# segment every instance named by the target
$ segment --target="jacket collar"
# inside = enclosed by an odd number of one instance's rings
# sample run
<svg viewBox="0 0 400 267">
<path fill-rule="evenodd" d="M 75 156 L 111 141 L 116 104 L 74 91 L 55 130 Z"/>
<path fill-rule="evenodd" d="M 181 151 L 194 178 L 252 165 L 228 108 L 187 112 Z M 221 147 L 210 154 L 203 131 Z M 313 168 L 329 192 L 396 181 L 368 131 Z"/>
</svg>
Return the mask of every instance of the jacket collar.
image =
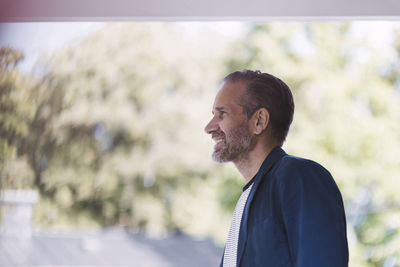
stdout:
<svg viewBox="0 0 400 267">
<path fill-rule="evenodd" d="M 259 170 L 254 178 L 254 183 L 249 194 L 243 213 L 240 230 L 239 235 L 238 247 L 237 262 L 237 266 L 240 266 L 240 263 L 246 243 L 247 239 L 247 225 L 249 210 L 254 196 L 257 189 L 265 174 L 269 172 L 275 163 L 284 156 L 286 155 L 285 151 L 279 146 L 273 149 L 268 155 L 262 164 Z"/>
</svg>

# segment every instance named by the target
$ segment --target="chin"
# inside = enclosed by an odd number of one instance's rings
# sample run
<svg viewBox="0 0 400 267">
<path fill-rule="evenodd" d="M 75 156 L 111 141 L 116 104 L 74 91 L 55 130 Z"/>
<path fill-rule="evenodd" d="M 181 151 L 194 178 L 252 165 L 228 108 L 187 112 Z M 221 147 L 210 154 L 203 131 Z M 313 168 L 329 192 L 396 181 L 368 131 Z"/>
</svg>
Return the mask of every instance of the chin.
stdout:
<svg viewBox="0 0 400 267">
<path fill-rule="evenodd" d="M 230 158 L 226 157 L 227 156 L 222 153 L 223 152 L 218 151 L 214 151 L 212 155 L 212 159 L 216 162 L 220 163 L 224 163 L 232 161 Z"/>
</svg>

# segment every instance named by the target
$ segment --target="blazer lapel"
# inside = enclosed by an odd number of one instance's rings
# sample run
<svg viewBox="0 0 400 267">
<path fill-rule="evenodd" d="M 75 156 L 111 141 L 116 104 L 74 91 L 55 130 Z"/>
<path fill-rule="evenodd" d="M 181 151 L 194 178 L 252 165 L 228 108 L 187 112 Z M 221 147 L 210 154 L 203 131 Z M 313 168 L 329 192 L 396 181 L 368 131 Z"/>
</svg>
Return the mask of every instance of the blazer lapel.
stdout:
<svg viewBox="0 0 400 267">
<path fill-rule="evenodd" d="M 254 183 L 249 194 L 243 213 L 242 218 L 239 235 L 238 247 L 237 260 L 237 266 L 241 266 L 240 265 L 247 239 L 247 225 L 249 212 L 251 205 L 253 199 L 257 189 L 264 176 L 272 167 L 276 162 L 286 154 L 281 147 L 275 147 L 270 153 L 264 161 L 254 179 Z"/>
</svg>

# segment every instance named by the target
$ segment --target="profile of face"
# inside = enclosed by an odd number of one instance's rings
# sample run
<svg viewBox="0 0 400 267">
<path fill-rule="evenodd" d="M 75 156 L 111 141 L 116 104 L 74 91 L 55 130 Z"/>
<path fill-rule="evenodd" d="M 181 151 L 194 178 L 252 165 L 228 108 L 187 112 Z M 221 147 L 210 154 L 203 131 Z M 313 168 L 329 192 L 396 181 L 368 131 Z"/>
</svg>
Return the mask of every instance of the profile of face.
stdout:
<svg viewBox="0 0 400 267">
<path fill-rule="evenodd" d="M 205 132 L 211 135 L 212 139 L 216 142 L 212 156 L 213 160 L 217 162 L 226 162 L 231 161 L 236 162 L 246 157 L 247 153 L 254 148 L 256 140 L 254 135 L 250 131 L 248 121 L 242 107 L 239 104 L 240 99 L 245 90 L 245 84 L 240 82 L 224 82 L 218 92 L 215 99 L 212 112 L 213 116 L 211 120 L 205 127 Z"/>
</svg>

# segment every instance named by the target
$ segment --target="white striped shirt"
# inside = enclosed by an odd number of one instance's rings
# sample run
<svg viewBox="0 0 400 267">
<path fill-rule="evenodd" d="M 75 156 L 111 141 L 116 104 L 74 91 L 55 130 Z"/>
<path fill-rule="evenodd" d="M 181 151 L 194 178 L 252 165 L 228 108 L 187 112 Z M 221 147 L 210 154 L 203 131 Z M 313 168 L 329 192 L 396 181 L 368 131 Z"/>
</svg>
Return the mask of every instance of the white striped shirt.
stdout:
<svg viewBox="0 0 400 267">
<path fill-rule="evenodd" d="M 230 228 L 225 247 L 224 255 L 223 260 L 223 267 L 236 267 L 237 263 L 237 252 L 239 235 L 241 222 L 244 209 L 246 202 L 252 187 L 253 183 L 245 189 L 242 193 L 236 205 L 233 216 Z"/>
</svg>

